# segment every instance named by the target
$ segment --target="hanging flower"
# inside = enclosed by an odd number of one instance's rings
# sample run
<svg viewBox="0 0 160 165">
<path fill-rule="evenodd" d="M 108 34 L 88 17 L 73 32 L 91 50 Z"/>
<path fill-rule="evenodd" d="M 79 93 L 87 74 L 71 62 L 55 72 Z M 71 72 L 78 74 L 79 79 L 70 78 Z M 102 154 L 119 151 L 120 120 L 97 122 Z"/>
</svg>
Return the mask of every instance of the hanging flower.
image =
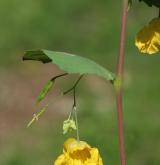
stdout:
<svg viewBox="0 0 160 165">
<path fill-rule="evenodd" d="M 63 150 L 63 154 L 60 155 L 54 163 L 54 165 L 103 165 L 103 163 L 98 150 L 97 148 L 93 148 L 85 142 L 83 141 L 77 141 L 77 140 L 73 138 L 69 138 L 69 139 L 65 141 Z"/>
<path fill-rule="evenodd" d="M 141 53 L 153 54 L 156 53 L 160 52 L 160 18 L 156 18 L 154 19 L 150 22 L 148 26 L 145 26 L 142 30 L 141 29 L 138 33 L 135 40 L 135 44 L 138 48 Z"/>
</svg>

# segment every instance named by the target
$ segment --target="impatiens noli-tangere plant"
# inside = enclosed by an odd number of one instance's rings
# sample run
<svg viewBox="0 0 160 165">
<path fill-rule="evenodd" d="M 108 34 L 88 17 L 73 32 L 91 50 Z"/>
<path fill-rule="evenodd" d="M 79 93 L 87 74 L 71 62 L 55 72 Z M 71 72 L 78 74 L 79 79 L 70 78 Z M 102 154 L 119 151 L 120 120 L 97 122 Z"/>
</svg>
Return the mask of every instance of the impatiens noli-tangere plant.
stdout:
<svg viewBox="0 0 160 165">
<path fill-rule="evenodd" d="M 63 121 L 63 134 L 66 134 L 72 131 L 76 131 L 76 137 L 71 137 L 65 141 L 62 153 L 54 160 L 54 165 L 102 165 L 103 163 L 102 159 L 100 155 L 100 151 L 96 148 L 91 146 L 86 142 L 81 140 L 79 136 L 78 125 L 78 121 L 76 101 L 76 88 L 78 84 L 83 78 L 89 74 L 93 74 L 98 76 L 104 79 L 104 81 L 110 81 L 114 88 L 116 92 L 117 115 L 118 131 L 119 144 L 120 162 L 121 165 L 125 165 L 126 163 L 125 151 L 124 142 L 123 117 L 123 113 L 122 109 L 123 107 L 122 92 L 123 82 L 123 78 L 125 47 L 125 38 L 127 17 L 129 9 L 131 9 L 133 3 L 132 0 L 122 0 L 123 4 L 122 11 L 121 28 L 120 39 L 120 43 L 116 73 L 113 73 L 107 69 L 93 61 L 89 59 L 76 55 L 63 52 L 52 51 L 46 50 L 38 50 L 26 51 L 23 57 L 23 60 L 31 60 L 40 61 L 45 64 L 51 62 L 56 65 L 64 72 L 60 75 L 55 76 L 48 81 L 40 93 L 37 98 L 37 102 L 41 102 L 52 88 L 56 80 L 70 74 L 78 74 L 79 76 L 77 80 L 72 87 L 63 93 L 65 95 L 72 92 L 73 96 L 73 106 L 71 107 L 71 111 L 65 121 Z M 157 16 L 147 23 L 135 36 L 135 44 L 141 54 L 154 54 L 160 52 L 160 0 L 138 0 L 142 3 L 146 3 L 149 7 L 158 8 L 157 12 Z M 38 120 L 41 115 L 45 112 L 49 104 L 47 104 L 36 114 L 34 114 L 32 120 L 28 123 L 27 127 L 30 127 L 34 121 Z"/>
</svg>

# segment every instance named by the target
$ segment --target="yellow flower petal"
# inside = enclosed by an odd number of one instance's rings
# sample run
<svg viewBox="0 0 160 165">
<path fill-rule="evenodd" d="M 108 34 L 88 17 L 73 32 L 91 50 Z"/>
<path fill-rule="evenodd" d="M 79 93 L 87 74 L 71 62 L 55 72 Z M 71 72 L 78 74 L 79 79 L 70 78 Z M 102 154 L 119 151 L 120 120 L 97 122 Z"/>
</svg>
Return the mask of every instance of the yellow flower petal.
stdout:
<svg viewBox="0 0 160 165">
<path fill-rule="evenodd" d="M 156 18 L 154 19 L 150 22 L 148 26 L 146 26 L 137 33 L 135 41 L 135 44 L 141 53 L 153 54 L 156 53 L 160 52 L 160 18 Z"/>
<path fill-rule="evenodd" d="M 65 141 L 64 145 L 63 154 L 59 156 L 55 162 L 54 161 L 54 165 L 103 165 L 103 163 L 98 150 L 97 148 L 93 148 L 85 142 L 83 141 L 77 141 L 77 140 L 73 138 L 69 138 L 69 139 Z"/>
<path fill-rule="evenodd" d="M 64 144 L 64 150 L 69 153 L 74 153 L 72 152 L 83 150 L 92 148 L 85 142 L 83 141 L 77 141 L 77 140 L 73 138 L 69 138 Z"/>
<path fill-rule="evenodd" d="M 65 157 L 62 153 L 62 155 L 60 155 L 54 163 L 54 165 L 65 165 L 66 163 L 65 164 L 66 160 Z"/>
</svg>

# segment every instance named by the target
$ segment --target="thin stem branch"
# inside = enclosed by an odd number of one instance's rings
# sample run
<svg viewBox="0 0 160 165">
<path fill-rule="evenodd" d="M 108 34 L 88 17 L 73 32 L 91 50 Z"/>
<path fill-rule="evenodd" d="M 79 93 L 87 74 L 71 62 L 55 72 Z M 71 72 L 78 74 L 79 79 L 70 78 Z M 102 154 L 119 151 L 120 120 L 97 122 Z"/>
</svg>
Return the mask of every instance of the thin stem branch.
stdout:
<svg viewBox="0 0 160 165">
<path fill-rule="evenodd" d="M 62 93 L 64 94 L 62 95 L 64 95 L 70 92 L 75 89 L 79 82 L 83 76 L 82 74 L 77 80 L 73 86 L 74 87 L 72 87 L 66 91 Z"/>
<path fill-rule="evenodd" d="M 77 141 L 79 141 L 80 140 L 79 135 L 78 119 L 77 115 L 76 100 L 76 87 L 81 79 L 82 79 L 83 75 L 81 75 L 77 80 L 73 86 L 74 87 L 72 87 L 68 90 L 63 93 L 63 95 L 64 95 L 72 91 L 73 91 L 73 103 L 72 110 L 69 116 L 69 120 L 73 114 L 74 112 L 74 116 L 77 129 L 76 131 L 77 135 Z"/>
<path fill-rule="evenodd" d="M 76 107 L 76 91 L 74 87 L 73 92 L 73 96 L 74 100 L 73 107 Z"/>
<path fill-rule="evenodd" d="M 61 74 L 56 76 L 51 79 L 51 81 L 53 81 L 58 78 L 61 77 L 68 75 L 68 73 L 63 73 L 65 74 Z"/>
<path fill-rule="evenodd" d="M 128 0 L 123 0 L 123 4 L 121 26 L 120 43 L 119 53 L 117 67 L 117 78 L 115 83 L 116 93 L 116 99 L 117 111 L 118 129 L 119 148 L 120 152 L 120 157 L 121 165 L 126 165 L 125 151 L 124 138 L 123 118 L 123 113 L 122 96 L 123 98 L 122 91 L 122 84 L 124 68 L 124 63 L 125 49 L 125 45 L 126 29 L 126 25 L 128 9 Z"/>
<path fill-rule="evenodd" d="M 69 120 L 72 116 L 73 118 L 73 114 L 75 110 L 76 106 L 76 88 L 74 88 L 73 91 L 73 104 L 72 109 L 69 116 Z"/>
</svg>

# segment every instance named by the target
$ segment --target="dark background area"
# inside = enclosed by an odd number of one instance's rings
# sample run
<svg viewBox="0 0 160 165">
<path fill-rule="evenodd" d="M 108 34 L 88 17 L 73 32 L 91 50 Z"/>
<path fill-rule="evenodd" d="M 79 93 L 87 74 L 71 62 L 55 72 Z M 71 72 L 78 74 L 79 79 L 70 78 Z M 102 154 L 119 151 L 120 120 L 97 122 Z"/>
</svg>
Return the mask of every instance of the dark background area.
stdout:
<svg viewBox="0 0 160 165">
<path fill-rule="evenodd" d="M 80 55 L 92 59 L 114 72 L 116 64 L 119 42 L 121 6 L 120 1 L 106 0 L 97 1 L 95 0 L 83 0 L 79 1 L 71 0 L 42 0 L 36 1 L 30 0 L 26 1 L 16 0 L 0 0 L 0 18 L 1 22 L 0 27 L 0 165 L 38 165 L 51 164 L 62 151 L 63 143 L 68 137 L 75 136 L 74 134 L 62 136 L 62 123 L 67 118 L 71 108 L 73 100 L 72 95 L 61 96 L 61 93 L 72 86 L 77 77 L 75 74 L 58 80 L 54 88 L 40 105 L 35 104 L 36 97 L 47 80 L 58 74 L 63 73 L 58 68 L 51 64 L 44 64 L 30 61 L 22 62 L 22 57 L 25 50 L 38 49 L 40 48 L 59 51 L 65 51 L 71 53 Z M 153 18 L 159 14 L 156 8 L 150 8 L 146 5 L 137 1 L 130 10 L 127 25 L 126 55 L 125 66 L 124 101 L 124 116 L 125 140 L 127 160 L 127 164 L 132 165 L 158 165 L 160 162 L 160 123 L 159 118 L 160 78 L 159 74 L 160 62 L 160 58 L 159 54 L 151 56 L 142 56 L 134 46 L 134 39 L 137 32 Z M 83 78 L 78 87 L 77 92 L 77 99 L 79 120 L 80 138 L 86 141 L 91 145 L 99 148 L 101 154 L 105 165 L 108 164 L 119 165 L 118 146 L 115 95 L 112 84 L 92 75 Z M 39 120 L 31 128 L 27 129 L 26 126 L 32 115 L 45 105 L 49 101 L 50 103 L 49 108 Z"/>
</svg>

